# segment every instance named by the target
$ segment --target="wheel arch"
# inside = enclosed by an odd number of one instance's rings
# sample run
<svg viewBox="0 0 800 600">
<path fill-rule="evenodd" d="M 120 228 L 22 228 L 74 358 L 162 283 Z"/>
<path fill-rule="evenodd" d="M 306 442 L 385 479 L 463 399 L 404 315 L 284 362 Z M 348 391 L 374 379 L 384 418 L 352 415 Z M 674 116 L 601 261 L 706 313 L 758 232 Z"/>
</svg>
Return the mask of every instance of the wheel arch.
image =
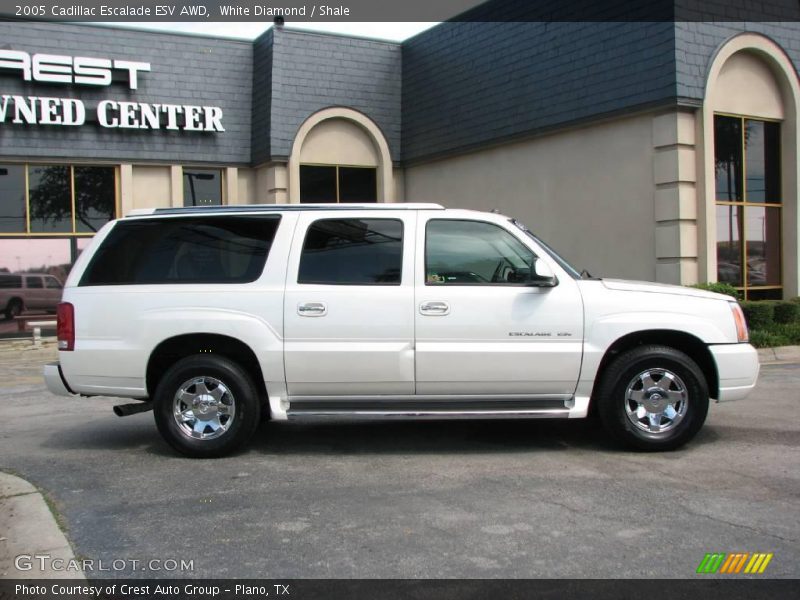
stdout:
<svg viewBox="0 0 800 600">
<path fill-rule="evenodd" d="M 255 353 L 250 346 L 238 339 L 225 335 L 213 333 L 193 333 L 174 336 L 161 341 L 150 354 L 146 369 L 146 388 L 149 397 L 153 397 L 158 382 L 166 371 L 177 361 L 190 356 L 199 355 L 212 355 L 223 356 L 239 364 L 249 373 L 261 396 L 263 402 L 267 402 L 267 392 L 262 369 Z"/>
<path fill-rule="evenodd" d="M 648 345 L 658 345 L 670 347 L 686 354 L 697 364 L 706 380 L 710 397 L 714 398 L 718 397 L 719 383 L 719 377 L 714 359 L 706 344 L 699 338 L 687 332 L 665 329 L 657 330 L 643 330 L 629 333 L 617 339 L 608 347 L 601 360 L 597 372 L 592 390 L 589 410 L 591 414 L 596 411 L 596 400 L 595 395 L 601 380 L 612 361 L 621 354 L 639 346 Z"/>
</svg>

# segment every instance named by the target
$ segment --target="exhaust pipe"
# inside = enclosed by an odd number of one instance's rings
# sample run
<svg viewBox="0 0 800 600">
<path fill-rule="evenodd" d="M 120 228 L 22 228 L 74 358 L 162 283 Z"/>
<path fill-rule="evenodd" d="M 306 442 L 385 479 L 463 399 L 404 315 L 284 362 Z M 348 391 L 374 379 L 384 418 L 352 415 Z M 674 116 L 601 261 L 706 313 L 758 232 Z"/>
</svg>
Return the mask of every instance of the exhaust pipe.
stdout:
<svg viewBox="0 0 800 600">
<path fill-rule="evenodd" d="M 141 402 L 114 406 L 113 411 L 117 416 L 122 417 L 153 410 L 153 401 L 147 401 L 145 402 Z"/>
</svg>

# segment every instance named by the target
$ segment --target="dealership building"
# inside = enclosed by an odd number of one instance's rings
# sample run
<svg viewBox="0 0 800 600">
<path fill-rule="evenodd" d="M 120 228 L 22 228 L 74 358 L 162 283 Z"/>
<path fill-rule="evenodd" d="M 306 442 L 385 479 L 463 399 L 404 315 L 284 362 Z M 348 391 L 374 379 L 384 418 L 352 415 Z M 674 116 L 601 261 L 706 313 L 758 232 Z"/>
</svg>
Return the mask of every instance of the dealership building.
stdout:
<svg viewBox="0 0 800 600">
<path fill-rule="evenodd" d="M 0 29 L 0 270 L 64 272 L 99 226 L 134 209 L 193 205 L 328 202 L 437 202 L 448 206 L 500 211 L 523 221 L 577 266 L 597 275 L 686 284 L 717 280 L 732 283 L 752 299 L 798 296 L 798 184 L 800 23 L 740 21 L 505 21 L 492 16 L 515 2 L 488 2 L 470 19 L 443 23 L 400 43 L 272 27 L 254 42 L 79 24 L 3 21 Z"/>
</svg>

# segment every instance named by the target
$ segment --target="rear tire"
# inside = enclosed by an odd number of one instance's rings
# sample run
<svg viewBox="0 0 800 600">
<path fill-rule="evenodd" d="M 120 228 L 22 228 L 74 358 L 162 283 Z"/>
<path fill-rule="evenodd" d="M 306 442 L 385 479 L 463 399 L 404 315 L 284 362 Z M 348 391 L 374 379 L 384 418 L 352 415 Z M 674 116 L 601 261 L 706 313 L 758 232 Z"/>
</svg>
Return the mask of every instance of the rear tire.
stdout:
<svg viewBox="0 0 800 600">
<path fill-rule="evenodd" d="M 23 310 L 23 306 L 22 302 L 18 299 L 13 299 L 8 302 L 4 313 L 7 320 L 11 320 L 18 316 L 22 314 Z"/>
<path fill-rule="evenodd" d="M 653 345 L 638 347 L 622 354 L 613 361 L 603 374 L 596 394 L 597 410 L 604 427 L 610 435 L 627 446 L 643 451 L 664 451 L 676 449 L 692 439 L 702 426 L 707 416 L 709 396 L 706 380 L 696 363 L 687 355 L 673 348 Z"/>
<path fill-rule="evenodd" d="M 158 383 L 154 396 L 154 414 L 157 427 L 162 436 L 175 450 L 192 458 L 214 458 L 229 454 L 239 448 L 251 438 L 261 419 L 261 405 L 258 390 L 249 374 L 238 364 L 225 357 L 205 355 L 187 357 L 175 363 L 164 375 Z"/>
</svg>

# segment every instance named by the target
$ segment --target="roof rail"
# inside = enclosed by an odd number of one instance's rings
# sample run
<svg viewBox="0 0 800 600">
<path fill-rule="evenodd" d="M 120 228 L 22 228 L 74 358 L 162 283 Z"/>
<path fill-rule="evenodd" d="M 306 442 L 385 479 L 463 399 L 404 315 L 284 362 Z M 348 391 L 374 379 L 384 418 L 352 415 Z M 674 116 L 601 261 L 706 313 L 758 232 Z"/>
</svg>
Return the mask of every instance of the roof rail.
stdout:
<svg viewBox="0 0 800 600">
<path fill-rule="evenodd" d="M 142 209 L 135 209 L 126 216 L 185 214 L 227 213 L 249 213 L 282 211 L 342 211 L 365 210 L 445 210 L 442 205 L 431 203 L 389 203 L 349 204 L 265 204 L 245 205 L 172 207 L 168 208 Z"/>
</svg>

